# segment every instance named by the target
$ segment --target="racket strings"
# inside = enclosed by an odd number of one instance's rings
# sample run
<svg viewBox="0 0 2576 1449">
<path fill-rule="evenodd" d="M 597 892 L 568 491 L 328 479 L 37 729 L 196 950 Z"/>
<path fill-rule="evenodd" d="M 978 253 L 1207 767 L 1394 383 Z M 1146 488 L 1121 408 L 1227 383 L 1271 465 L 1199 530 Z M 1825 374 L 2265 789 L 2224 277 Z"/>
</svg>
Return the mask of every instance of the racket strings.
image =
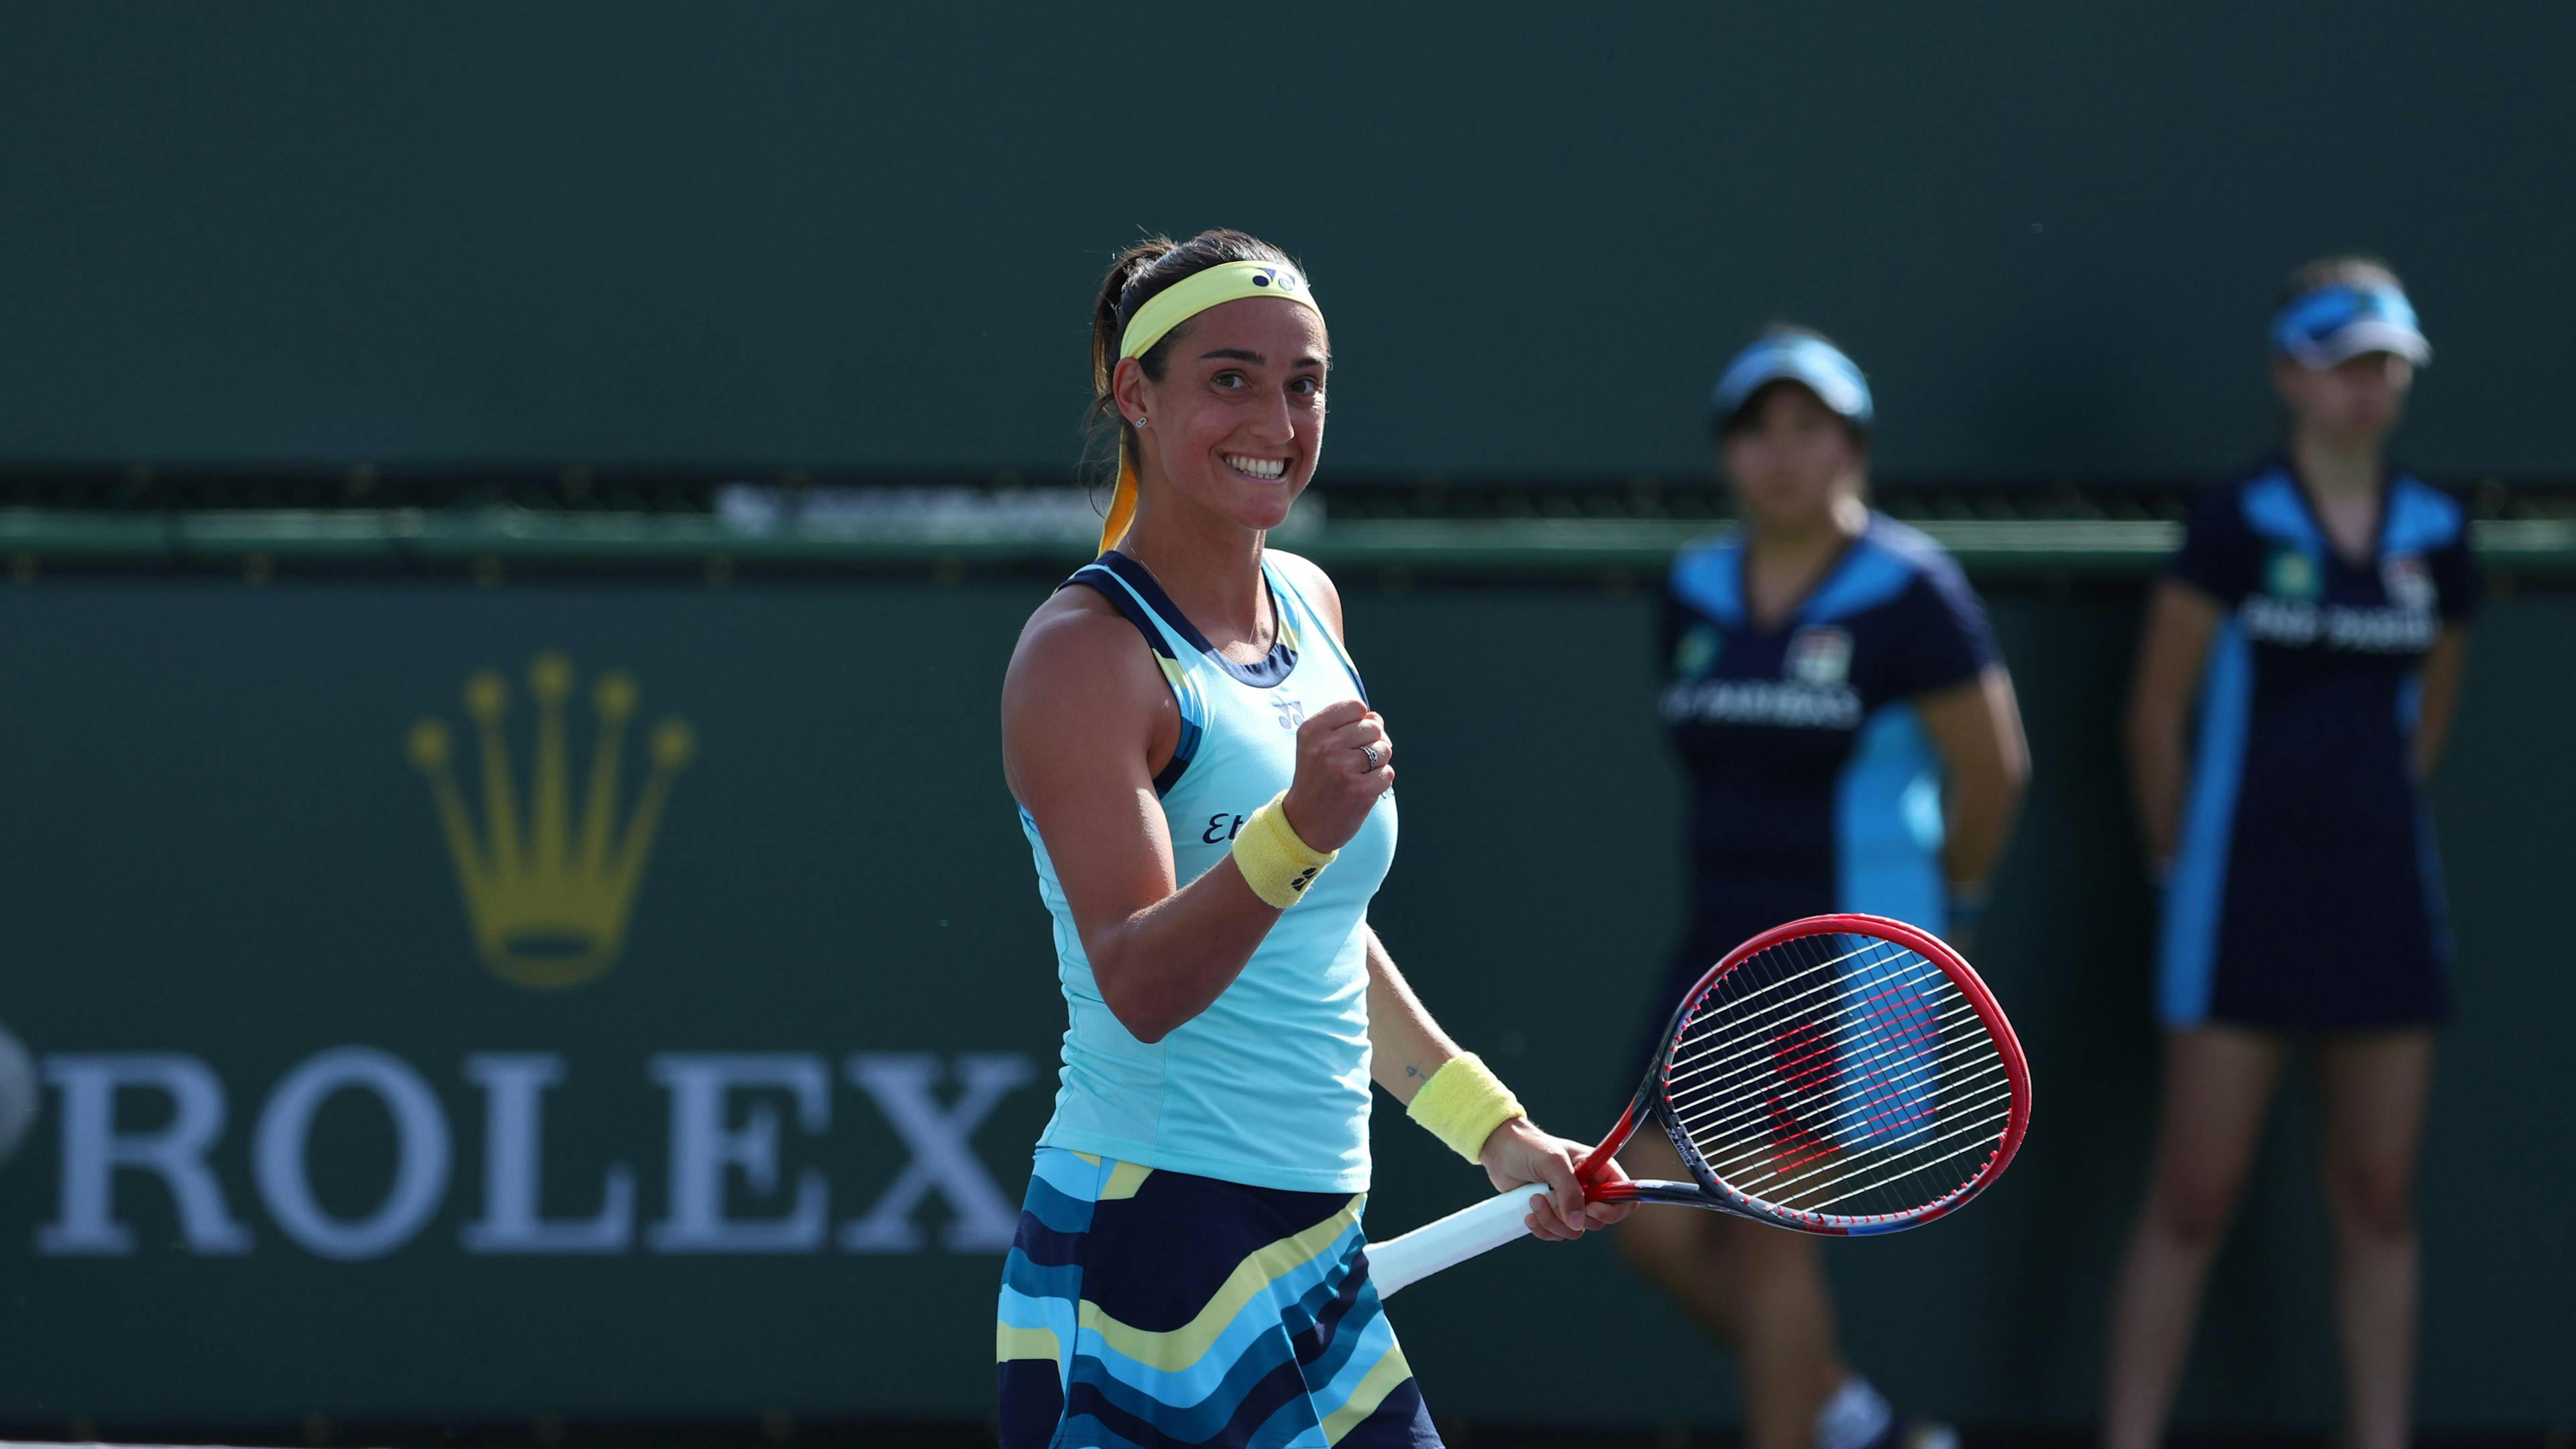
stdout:
<svg viewBox="0 0 2576 1449">
<path fill-rule="evenodd" d="M 1866 975 L 1855 983 L 1871 1044 L 1879 1046 L 1842 1063 L 1851 1091 L 1826 1099 L 1824 1106 L 1852 1102 L 1842 1113 L 1826 1111 L 1828 1117 L 1859 1115 L 1839 1131 L 1815 1131 L 1812 1123 L 1771 1155 L 1768 1173 L 1751 1174 L 1750 1188 L 1792 1210 L 1812 1210 L 1823 1205 L 1822 1189 L 1863 1176 L 1878 1178 L 1847 1198 L 1902 1180 L 1911 1172 L 1935 1172 L 1958 1151 L 1922 1158 L 1947 1133 L 1927 1139 L 1919 1134 L 1943 1123 L 1934 1114 L 1945 1113 L 1950 1122 L 1985 1106 L 1994 1086 L 2009 1096 L 2009 1086 L 1972 1075 L 1964 1088 L 1929 1091 L 1921 1079 L 1936 1074 L 1947 1055 L 1925 1024 L 1936 1019 L 1920 1008 L 1925 971 L 1913 969 L 1920 958 L 1891 948 L 1868 964 L 1899 966 L 1898 989 L 1889 989 L 1889 974 Z M 1983 1046 L 1982 1033 L 1952 1031 L 1949 1042 L 1974 1047 Z M 1921 1159 L 1892 1175 L 1871 1169 L 1910 1157 Z M 1945 974 L 1933 969 L 1942 997 L 1957 998 Z M 1911 1184 L 1929 1191 L 1943 1187 L 1938 1181 Z M 1910 1144 L 1890 1152 L 1890 1143 Z"/>
<path fill-rule="evenodd" d="M 1976 1007 L 1940 966 L 1906 947 L 1864 935 L 1822 934 L 1783 941 L 1735 966 L 1692 1005 L 1669 1055 L 1665 1090 L 1672 1117 L 1712 1175 L 1734 1190 L 1784 1211 L 1862 1216 L 1899 1214 L 1927 1207 L 1966 1186 L 2008 1129 L 2015 1088 L 2004 1057 Z"/>
<path fill-rule="evenodd" d="M 1823 1060 L 1776 1084 L 1783 1093 L 1827 1091 L 1809 1107 L 1810 1119 L 1818 1127 L 1887 1100 L 1886 1089 L 1933 1083 L 1952 1074 L 1949 1062 L 1961 1056 L 1991 1060 L 1972 1048 L 1952 1047 L 1937 1049 L 1937 1055 L 1906 1053 L 1900 1060 L 1892 1049 L 1874 1053 L 1870 1065 L 1889 1068 L 1883 1081 L 1861 1081 L 1837 1090 L 1832 1073 L 1840 1068 L 1837 1062 Z M 1675 1117 L 1692 1133 L 1716 1135 L 1740 1127 L 1746 1118 L 1760 1110 L 1757 1102 L 1769 1099 L 1767 1095 L 1751 1102 L 1733 1094 L 1699 1098 L 1687 1105 L 1676 1103 Z M 1943 1025 L 1973 1010 L 1963 1005 L 1935 1021 Z"/>
<path fill-rule="evenodd" d="M 1704 1010 L 1690 1025 L 1721 1027 L 1726 1039 L 1720 1046 L 1687 1055 L 1696 1065 L 1668 1077 L 1667 1088 L 1677 1107 L 1686 1111 L 1714 1097 L 1730 1095 L 1752 1074 L 1775 1073 L 1795 1085 L 1798 1077 L 1837 1068 L 1833 1053 L 1850 1041 L 1816 1037 L 1800 1057 L 1779 1060 L 1775 1030 L 1812 1034 L 1812 1024 L 1841 1021 L 1836 1031 L 1848 1038 L 1878 1031 L 1883 1025 L 1874 1010 L 1890 992 L 1851 993 L 1840 982 L 1827 982 L 1788 998 L 1777 998 L 1754 1012 L 1737 1011 L 1731 1018 Z M 1945 1004 L 1957 994 L 1943 974 L 1919 957 L 1895 986 L 1904 990 L 1938 992 L 1941 997 L 1919 1003 L 1926 1008 Z M 1801 1008 L 1806 999 L 1829 990 L 1848 1003 L 1835 1010 L 1831 1001 Z M 1729 1007 L 1766 993 L 1767 988 L 1750 992 Z M 1700 1079 L 1685 1088 L 1679 1084 L 1695 1076 Z M 1692 1029 L 1686 1026 L 1682 1036 L 1688 1041 Z"/>
<path fill-rule="evenodd" d="M 1944 1052 L 1925 1024 L 1941 1019 L 1907 1005 L 1908 991 L 1889 992 L 1883 976 L 1855 984 L 1882 988 L 1865 994 L 1864 1018 L 1881 1047 L 1842 1064 L 1851 1089 L 1826 1100 L 1844 1104 L 1784 1142 L 1762 1162 L 1760 1155 L 1735 1168 L 1738 1185 L 1792 1211 L 1811 1211 L 1879 1196 L 1885 1200 L 1861 1202 L 1860 1211 L 1898 1211 L 1917 1206 L 1959 1185 L 1942 1170 L 1983 1142 L 1981 1112 L 2009 1101 L 2010 1085 L 1997 1062 L 1990 1071 L 1976 1069 L 1985 1042 L 1981 1032 L 1952 1029 Z M 1943 1078 L 1948 1084 L 1933 1088 L 1928 1078 Z M 1900 959 L 1890 951 L 1881 962 Z"/>
<path fill-rule="evenodd" d="M 1721 1178 L 1780 1206 L 1809 1211 L 1827 1205 L 1813 1195 L 1859 1175 L 1874 1172 L 1896 1160 L 1921 1153 L 1963 1132 L 1988 1123 L 2000 1124 L 2009 1117 L 2010 1084 L 1999 1082 L 1973 1084 L 1965 1089 L 1976 1094 L 1944 1105 L 1944 1113 L 1952 1120 L 1967 1112 L 1994 1108 L 1993 1115 L 1973 1119 L 1967 1128 L 1954 1128 L 1913 1147 L 1876 1155 L 1873 1163 L 1844 1172 L 1832 1171 L 1850 1161 L 1827 1146 L 1766 1172 L 1726 1171 L 1711 1165 Z M 1913 1164 L 1903 1172 L 1929 1171 L 1976 1146 L 1971 1144 L 1944 1155 Z M 1811 1163 L 1821 1164 L 1813 1170 L 1801 1173 Z"/>
<path fill-rule="evenodd" d="M 1821 1199 L 1814 1195 L 1862 1173 L 1862 1169 L 1803 1187 L 1804 1199 L 1794 1193 L 1780 1205 L 1799 1211 L 1815 1211 L 1880 1190 L 1938 1168 L 1940 1164 L 1988 1150 L 2002 1137 L 2002 1125 L 2009 1120 L 2009 1092 L 1988 1101 L 1999 1109 L 1937 1138 L 1916 1152 L 1966 1135 L 1973 1139 L 1943 1155 L 1847 1193 Z M 1911 1207 L 1925 1206 L 1947 1195 L 1946 1191 Z M 1948 1190 L 1955 1191 L 1966 1183 L 1963 1178 Z"/>
<path fill-rule="evenodd" d="M 1974 1011 L 1967 1003 L 1924 1000 L 1888 1020 L 1864 1015 L 1865 1006 L 1825 1014 L 1823 1022 L 1780 1024 L 1771 1034 L 1775 1044 L 1769 1051 L 1757 1046 L 1731 1053 L 1733 1070 L 1700 1082 L 1671 1097 L 1674 1115 L 1691 1133 L 1703 1137 L 1726 1135 L 1754 1124 L 1749 1120 L 1804 1097 L 1804 1117 L 1811 1130 L 1837 1134 L 1872 1126 L 1882 1129 L 1911 1114 L 1899 1091 L 1923 1078 L 1944 1075 L 1940 1032 Z"/>
<path fill-rule="evenodd" d="M 1745 1008 L 1754 999 L 1875 950 L 1902 950 L 1887 942 L 1871 941 L 1867 946 L 1770 979 L 1759 986 L 1722 999 L 1724 1014 L 1706 1009 L 1709 998 L 1741 985 L 1737 978 L 1759 973 L 1752 970 L 1763 958 L 1759 956 L 1742 963 L 1710 989 L 1681 1033 L 1687 1041 L 1693 1027 L 1745 1020 Z M 1824 991 L 1838 990 L 1839 983 L 1829 979 L 1795 996 L 1764 1006 L 1762 1012 L 1774 1011 Z M 1707 1053 L 1674 1052 L 1672 1066 L 1678 1068 L 1705 1057 Z"/>
<path fill-rule="evenodd" d="M 1954 1049 L 1907 1069 L 1904 1075 L 1890 1079 L 1890 1086 L 1934 1087 L 1968 1072 L 1972 1075 L 1952 1083 L 1951 1091 L 1977 1084 L 1988 1074 L 2002 1075 L 2001 1063 L 1979 1049 Z M 1679 1118 L 1694 1139 L 1721 1137 L 1765 1109 L 1757 1105 L 1728 1103 L 1730 1109 Z M 1886 1100 L 1885 1092 L 1845 1093 L 1824 1103 L 1829 1106 L 1848 1102 L 1840 1110 L 1810 1121 L 1810 1128 L 1825 1128 L 1857 1113 L 1874 1107 Z M 1837 1128 L 1834 1135 L 1848 1134 L 1872 1127 L 1874 1118 Z"/>
<path fill-rule="evenodd" d="M 1729 1053 L 1721 1047 L 1693 1054 L 1693 1066 L 1668 1077 L 1668 1089 L 1672 1089 L 1678 1106 L 1681 1095 L 1696 1097 L 1723 1093 L 1735 1079 L 1765 1066 L 1758 1058 L 1771 1048 L 1759 1038 L 1764 1027 L 1785 1022 L 1797 1013 L 1796 1003 L 1820 992 L 1840 990 L 1836 983 L 1826 983 L 1786 1000 L 1772 1003 L 1735 1024 L 1736 1040 L 1752 1039 L 1751 1043 Z M 1854 1017 L 1843 1029 L 1851 1032 L 1866 1029 L 1872 1024 L 1864 1014 L 1881 992 L 1830 1011 L 1811 1007 L 1805 1018 L 1818 1022 Z M 1946 977 L 1927 966 L 1904 983 L 1956 995 Z M 1758 1059 L 1732 1072 L 1722 1070 L 1748 1058 Z M 1821 1061 L 1827 1048 L 1820 1045 L 1809 1055 Z M 1700 1079 L 1684 1090 L 1679 1087 L 1680 1082 L 1695 1077 Z"/>
</svg>

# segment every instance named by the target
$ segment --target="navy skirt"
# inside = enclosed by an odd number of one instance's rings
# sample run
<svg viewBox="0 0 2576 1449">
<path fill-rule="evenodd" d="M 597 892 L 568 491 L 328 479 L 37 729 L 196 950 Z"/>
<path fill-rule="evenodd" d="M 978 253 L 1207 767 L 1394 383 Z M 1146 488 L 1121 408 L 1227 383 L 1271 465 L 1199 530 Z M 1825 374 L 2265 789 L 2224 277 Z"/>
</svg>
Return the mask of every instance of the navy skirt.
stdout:
<svg viewBox="0 0 2576 1449">
<path fill-rule="evenodd" d="M 1351 1449 L 1434 1449 L 1440 1442 L 1368 1274 L 1360 1219 L 1366 1196 L 1255 1188 L 1053 1148 L 1041 1148 L 1003 1278 L 996 1334 L 1002 1446 L 1007 1449 L 1061 1446 L 1347 1446 Z"/>
</svg>

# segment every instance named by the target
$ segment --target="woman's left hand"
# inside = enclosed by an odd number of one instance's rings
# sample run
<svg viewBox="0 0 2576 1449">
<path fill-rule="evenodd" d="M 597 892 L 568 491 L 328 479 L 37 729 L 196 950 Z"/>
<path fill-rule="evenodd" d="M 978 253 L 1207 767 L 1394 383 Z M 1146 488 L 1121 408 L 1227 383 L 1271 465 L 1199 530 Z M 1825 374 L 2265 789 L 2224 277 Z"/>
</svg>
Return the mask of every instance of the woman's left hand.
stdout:
<svg viewBox="0 0 2576 1449">
<path fill-rule="evenodd" d="M 1530 1183 L 1544 1184 L 1549 1190 L 1548 1198 L 1533 1200 L 1527 1222 L 1535 1236 L 1551 1240 L 1572 1240 L 1589 1228 L 1607 1226 L 1622 1220 L 1637 1204 L 1631 1203 L 1586 1202 L 1575 1177 L 1593 1150 L 1583 1144 L 1544 1133 L 1523 1116 L 1497 1127 L 1484 1144 L 1478 1158 L 1498 1191 Z M 1626 1181 L 1625 1173 L 1614 1160 L 1608 1167 L 1608 1180 Z M 1580 1204 L 1569 1212 L 1565 1205 Z"/>
</svg>

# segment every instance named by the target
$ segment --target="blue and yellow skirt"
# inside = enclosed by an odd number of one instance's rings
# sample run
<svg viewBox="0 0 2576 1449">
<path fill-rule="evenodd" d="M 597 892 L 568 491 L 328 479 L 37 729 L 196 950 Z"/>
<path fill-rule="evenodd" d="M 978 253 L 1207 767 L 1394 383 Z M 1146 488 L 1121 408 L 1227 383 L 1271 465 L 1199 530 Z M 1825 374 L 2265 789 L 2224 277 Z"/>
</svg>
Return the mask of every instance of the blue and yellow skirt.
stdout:
<svg viewBox="0 0 2576 1449">
<path fill-rule="evenodd" d="M 996 1327 L 1001 1437 L 1004 1449 L 1227 1445 L 1287 1449 L 1436 1449 L 1439 1440 L 1366 1270 L 1360 1216 L 1365 1197 L 1251 1187 L 1052 1148 L 1041 1148 L 1005 1269 Z"/>
</svg>

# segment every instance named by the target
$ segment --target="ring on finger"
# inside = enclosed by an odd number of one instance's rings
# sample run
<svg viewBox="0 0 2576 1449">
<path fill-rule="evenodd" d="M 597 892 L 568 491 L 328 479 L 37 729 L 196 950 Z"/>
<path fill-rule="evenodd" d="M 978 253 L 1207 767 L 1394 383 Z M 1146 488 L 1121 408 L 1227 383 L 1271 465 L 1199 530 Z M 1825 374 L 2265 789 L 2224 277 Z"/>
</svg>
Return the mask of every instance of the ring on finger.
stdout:
<svg viewBox="0 0 2576 1449">
<path fill-rule="evenodd" d="M 1373 742 L 1361 748 L 1367 770 L 1373 772 L 1380 767 L 1383 758 L 1380 744 Z"/>
</svg>

